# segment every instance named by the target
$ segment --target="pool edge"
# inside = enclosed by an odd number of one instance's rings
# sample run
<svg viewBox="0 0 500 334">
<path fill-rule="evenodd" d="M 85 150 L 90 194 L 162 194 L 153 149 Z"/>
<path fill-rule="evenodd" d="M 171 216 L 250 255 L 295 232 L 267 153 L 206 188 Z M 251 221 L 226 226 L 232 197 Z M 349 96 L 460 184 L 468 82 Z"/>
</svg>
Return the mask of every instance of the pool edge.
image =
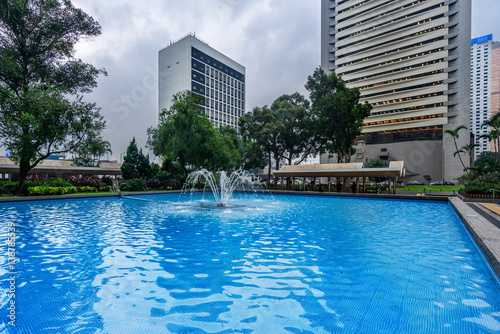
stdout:
<svg viewBox="0 0 500 334">
<path fill-rule="evenodd" d="M 499 278 L 500 276 L 500 229 L 495 226 L 480 214 L 470 207 L 464 202 L 458 198 L 454 197 L 450 197 L 448 200 L 450 204 L 483 252 L 486 256 Z"/>
</svg>

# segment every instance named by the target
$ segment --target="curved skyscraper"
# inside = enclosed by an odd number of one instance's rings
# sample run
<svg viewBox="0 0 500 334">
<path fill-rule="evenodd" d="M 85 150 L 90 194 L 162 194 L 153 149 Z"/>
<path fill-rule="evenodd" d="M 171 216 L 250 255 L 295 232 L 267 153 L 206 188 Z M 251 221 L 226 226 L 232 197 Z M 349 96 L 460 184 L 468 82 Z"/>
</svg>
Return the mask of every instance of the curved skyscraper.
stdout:
<svg viewBox="0 0 500 334">
<path fill-rule="evenodd" d="M 433 180 L 452 180 L 463 174 L 463 166 L 454 154 L 456 150 L 453 138 L 445 131 L 461 125 L 469 126 L 470 62 L 470 0 L 322 0 L 322 34 L 321 67 L 328 72 L 334 72 L 342 77 L 348 86 L 360 88 L 362 101 L 369 101 L 374 106 L 370 116 L 364 122 L 362 139 L 366 141 L 368 158 L 373 159 L 404 160 L 408 170 L 423 180 L 423 175 L 430 175 Z M 469 143 L 469 130 L 461 130 L 457 144 L 459 148 Z M 470 160 L 463 156 L 464 163 Z"/>
</svg>

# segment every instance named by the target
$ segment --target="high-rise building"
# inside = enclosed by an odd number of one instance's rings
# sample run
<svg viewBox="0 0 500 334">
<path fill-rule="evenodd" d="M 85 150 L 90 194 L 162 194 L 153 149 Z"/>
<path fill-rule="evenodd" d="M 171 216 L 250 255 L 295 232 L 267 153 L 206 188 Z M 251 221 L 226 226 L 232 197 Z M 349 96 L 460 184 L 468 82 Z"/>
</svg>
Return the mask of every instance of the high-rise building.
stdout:
<svg viewBox="0 0 500 334">
<path fill-rule="evenodd" d="M 238 118 L 243 115 L 245 108 L 245 68 L 241 65 L 211 47 L 193 34 L 188 35 L 160 50 L 158 56 L 158 88 L 159 110 L 171 108 L 173 95 L 182 91 L 189 90 L 205 97 L 204 104 L 200 106 L 205 113 L 213 122 L 215 127 L 228 125 L 238 130 Z"/>
<path fill-rule="evenodd" d="M 482 125 L 483 123 L 491 118 L 492 114 L 492 51 L 493 42 L 491 34 L 473 39 L 471 40 L 471 65 L 470 69 L 471 73 L 471 88 L 470 93 L 471 103 L 470 129 L 474 136 L 474 141 L 478 146 L 475 147 L 474 152 L 476 157 L 482 152 L 491 150 L 489 139 L 480 137 L 490 132 L 490 128 Z"/>
<path fill-rule="evenodd" d="M 379 158 L 393 160 L 404 160 L 406 168 L 423 180 L 423 175 L 430 175 L 433 180 L 452 180 L 463 174 L 463 167 L 456 156 L 453 138 L 444 132 L 462 125 L 469 126 L 470 56 L 471 0 L 322 0 L 321 66 L 327 72 L 334 72 L 342 77 L 348 86 L 359 88 L 361 92 L 361 102 L 367 101 L 374 105 L 371 114 L 364 122 L 362 139 L 366 141 L 366 153 L 369 159 Z M 470 143 L 468 131 L 459 132 L 458 148 Z"/>
<path fill-rule="evenodd" d="M 492 117 L 500 111 L 500 42 L 493 42 L 492 47 L 491 83 L 491 111 Z"/>
</svg>

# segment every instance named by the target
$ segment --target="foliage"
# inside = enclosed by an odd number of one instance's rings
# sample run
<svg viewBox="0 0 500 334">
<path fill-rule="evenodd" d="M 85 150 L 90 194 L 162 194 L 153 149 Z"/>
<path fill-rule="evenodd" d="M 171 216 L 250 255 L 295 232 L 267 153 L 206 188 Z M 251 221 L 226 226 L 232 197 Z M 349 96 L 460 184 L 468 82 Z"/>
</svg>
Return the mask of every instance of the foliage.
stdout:
<svg viewBox="0 0 500 334">
<path fill-rule="evenodd" d="M 314 118 L 309 109 L 309 101 L 305 99 L 302 95 L 297 92 L 291 95 L 283 95 L 274 101 L 271 108 L 273 114 L 274 122 L 280 124 L 280 133 L 278 139 L 278 144 L 282 153 L 282 158 L 286 159 L 289 165 L 293 164 L 293 159 L 299 158 L 296 164 L 300 163 L 307 158 L 310 154 L 315 153 L 315 145 L 313 136 L 314 122 Z"/>
<path fill-rule="evenodd" d="M 97 84 L 97 76 L 106 73 L 74 57 L 74 47 L 81 39 L 100 35 L 100 25 L 80 9 L 75 8 L 69 0 L 53 0 L 49 1 L 35 0 L 7 0 L 0 3 L 0 88 L 0 136 L 2 143 L 12 154 L 11 158 L 20 165 L 18 195 L 22 189 L 28 172 L 49 155 L 73 151 L 84 141 L 91 136 L 101 132 L 105 123 L 94 103 L 83 102 L 82 96 L 77 96 L 74 100 L 70 100 L 70 96 L 90 92 Z"/>
<path fill-rule="evenodd" d="M 159 172 L 161 167 L 156 163 L 152 162 L 150 166 L 151 166 L 151 176 L 152 178 L 156 178 Z"/>
<path fill-rule="evenodd" d="M 75 149 L 74 159 L 76 166 L 98 166 L 100 157 L 107 153 L 112 153 L 110 142 L 104 141 L 100 135 L 96 133 L 94 136 L 90 136 L 84 141 Z"/>
<path fill-rule="evenodd" d="M 447 130 L 444 132 L 452 136 L 454 143 L 456 151 L 454 152 L 454 156 L 458 155 L 460 162 L 463 167 L 464 170 L 466 170 L 466 167 L 464 163 L 460 154 L 465 153 L 464 149 L 459 149 L 457 143 L 457 139 L 459 138 L 459 134 L 460 130 L 465 129 L 467 129 L 467 127 L 463 125 L 461 125 L 452 130 Z"/>
<path fill-rule="evenodd" d="M 67 187 L 49 186 L 43 185 L 45 186 L 40 186 L 32 187 L 28 188 L 28 194 L 29 196 L 50 195 L 62 195 L 71 193 L 75 193 L 77 192 L 77 188 L 72 186 Z"/>
<path fill-rule="evenodd" d="M 496 189 L 500 191 L 500 172 L 496 171 L 485 175 L 481 177 L 476 178 L 472 180 L 465 185 L 464 191 L 467 193 L 485 194 L 492 193 L 488 191 L 491 189 Z"/>
<path fill-rule="evenodd" d="M 157 178 L 161 180 L 171 178 L 183 178 L 184 174 L 184 172 L 183 168 L 179 162 L 178 161 L 174 161 L 167 159 L 165 159 L 162 164 L 161 171 L 158 172 L 157 177 Z"/>
<path fill-rule="evenodd" d="M 63 179 L 57 178 L 59 179 L 50 179 L 46 181 L 45 181 L 44 185 L 46 186 L 53 187 L 71 187 L 72 185 L 71 183 Z"/>
<path fill-rule="evenodd" d="M 139 151 L 136 144 L 134 136 L 127 149 L 122 166 L 121 165 L 122 174 L 125 179 L 148 178 L 152 177 L 153 171 L 149 162 L 148 158 L 142 153 L 142 149 Z"/>
<path fill-rule="evenodd" d="M 188 173 L 187 166 L 189 165 L 195 168 L 206 168 L 211 170 L 236 168 L 239 160 L 236 155 L 238 154 L 230 144 L 230 139 L 218 132 L 208 118 L 201 111 L 199 106 L 203 101 L 203 97 L 186 90 L 173 96 L 173 104 L 169 110 L 161 110 L 159 125 L 155 128 L 148 128 L 148 146 L 152 148 L 155 155 L 161 156 L 166 160 L 178 163 L 182 168 L 183 172 L 182 179 L 186 178 Z"/>
<path fill-rule="evenodd" d="M 146 180 L 137 178 L 135 179 L 131 179 L 126 182 L 121 184 L 120 186 L 120 190 L 131 191 L 145 191 L 147 188 Z"/>
<path fill-rule="evenodd" d="M 272 110 L 266 106 L 260 107 L 256 107 L 251 111 L 239 118 L 239 125 L 242 137 L 245 142 L 251 141 L 257 143 L 262 149 L 268 157 L 268 184 L 269 186 L 272 162 L 271 156 L 274 154 L 275 159 L 279 159 L 281 155 L 280 147 L 278 143 L 278 139 L 282 126 L 279 122 L 275 122 Z"/>
<path fill-rule="evenodd" d="M 483 163 L 486 162 L 490 162 L 488 163 L 494 164 L 496 161 L 498 154 L 494 152 L 486 151 L 484 151 L 480 153 L 480 154 L 476 159 L 474 162 L 474 166 L 477 167 Z"/>
<path fill-rule="evenodd" d="M 383 168 L 388 167 L 388 165 L 387 161 L 383 160 L 378 158 L 379 159 L 375 159 L 367 161 L 364 163 L 364 167 L 367 168 Z"/>
<path fill-rule="evenodd" d="M 425 180 L 426 181 L 428 182 L 426 183 L 430 183 L 432 181 L 432 177 L 429 175 L 423 175 L 423 176 Z"/>
<path fill-rule="evenodd" d="M 372 106 L 366 102 L 363 104 L 358 103 L 360 96 L 359 89 L 349 89 L 341 78 L 337 77 L 335 73 L 327 74 L 320 68 L 317 68 L 311 77 L 310 75 L 305 87 L 310 93 L 310 98 L 315 119 L 315 140 L 319 145 L 318 150 L 321 152 L 337 153 L 339 162 L 350 162 L 353 151 L 352 144 L 356 137 L 360 135 L 363 122 L 364 119 L 369 116 Z"/>
</svg>

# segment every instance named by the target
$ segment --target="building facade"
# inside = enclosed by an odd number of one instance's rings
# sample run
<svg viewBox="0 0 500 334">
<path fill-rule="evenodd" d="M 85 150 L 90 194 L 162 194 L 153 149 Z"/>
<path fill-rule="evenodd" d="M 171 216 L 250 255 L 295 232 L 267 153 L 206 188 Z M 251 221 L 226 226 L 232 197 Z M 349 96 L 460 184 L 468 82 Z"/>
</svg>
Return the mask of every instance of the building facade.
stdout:
<svg viewBox="0 0 500 334">
<path fill-rule="evenodd" d="M 173 95 L 182 91 L 189 90 L 205 97 L 204 102 L 200 107 L 214 124 L 215 128 L 228 125 L 238 130 L 238 118 L 243 115 L 245 108 L 245 67 L 212 48 L 193 34 L 189 34 L 177 41 L 171 43 L 166 47 L 160 50 L 158 56 L 158 96 L 159 112 L 163 109 L 170 109 Z"/>
<path fill-rule="evenodd" d="M 341 77 L 349 87 L 360 88 L 362 102 L 367 101 L 374 105 L 371 114 L 364 122 L 362 139 L 366 142 L 366 152 L 368 159 L 403 160 L 408 171 L 423 180 L 423 175 L 430 175 L 433 180 L 452 180 L 463 174 L 463 167 L 454 153 L 456 151 L 453 138 L 444 132 L 462 125 L 469 126 L 470 62 L 470 0 L 322 0 L 321 66 L 327 72 L 334 72 Z M 468 131 L 461 130 L 457 146 L 462 147 L 470 142 Z"/>
<path fill-rule="evenodd" d="M 470 104 L 471 108 L 470 127 L 471 131 L 474 135 L 474 143 L 479 145 L 475 147 L 474 152 L 476 157 L 483 152 L 491 150 L 490 141 L 486 138 L 480 136 L 489 133 L 490 127 L 483 127 L 483 123 L 491 118 L 492 114 L 491 96 L 492 92 L 492 35 L 485 35 L 471 40 L 471 88 L 470 96 L 471 100 Z"/>
</svg>

